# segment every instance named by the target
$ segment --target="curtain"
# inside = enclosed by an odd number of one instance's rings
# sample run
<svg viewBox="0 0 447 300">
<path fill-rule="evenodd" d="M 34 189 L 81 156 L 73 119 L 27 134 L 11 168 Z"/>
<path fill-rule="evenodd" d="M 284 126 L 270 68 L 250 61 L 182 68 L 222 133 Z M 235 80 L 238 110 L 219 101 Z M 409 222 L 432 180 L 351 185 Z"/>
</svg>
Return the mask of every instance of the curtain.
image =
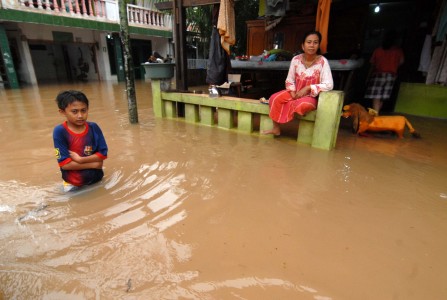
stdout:
<svg viewBox="0 0 447 300">
<path fill-rule="evenodd" d="M 320 32 L 322 36 L 322 40 L 320 44 L 320 49 L 323 54 L 327 52 L 328 36 L 328 30 L 329 20 L 330 10 L 331 0 L 319 0 L 318 4 L 316 20 L 316 30 Z"/>
<path fill-rule="evenodd" d="M 438 84 L 447 85 L 447 47 L 446 43 L 447 25 L 447 1 L 445 0 L 443 2 L 432 33 L 432 37 L 435 39 L 436 45 L 434 49 L 428 71 L 426 80 L 426 84 Z"/>
</svg>

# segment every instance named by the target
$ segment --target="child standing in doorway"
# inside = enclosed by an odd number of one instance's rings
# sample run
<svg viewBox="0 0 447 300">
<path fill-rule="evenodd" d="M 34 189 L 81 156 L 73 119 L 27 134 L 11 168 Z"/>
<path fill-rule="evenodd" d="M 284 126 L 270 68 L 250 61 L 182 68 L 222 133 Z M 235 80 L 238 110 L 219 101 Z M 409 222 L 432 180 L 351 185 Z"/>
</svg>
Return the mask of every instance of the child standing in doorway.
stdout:
<svg viewBox="0 0 447 300">
<path fill-rule="evenodd" d="M 81 186 L 93 184 L 101 180 L 104 176 L 103 169 L 103 162 L 107 157 L 108 148 L 103 134 L 99 126 L 93 122 L 87 122 L 89 102 L 85 94 L 79 91 L 71 90 L 60 92 L 56 97 L 56 101 L 60 112 L 66 119 L 63 123 L 58 125 L 54 128 L 53 135 L 54 146 L 57 159 L 62 175 L 64 182 L 64 191 L 69 191 Z"/>
<path fill-rule="evenodd" d="M 382 46 L 375 49 L 370 60 L 371 66 L 368 78 L 367 90 L 365 96 L 366 99 L 372 99 L 372 104 L 373 108 L 378 114 L 382 108 L 384 101 L 388 101 L 391 97 L 397 76 L 399 67 L 404 63 L 404 54 L 401 48 L 395 45 L 397 37 L 397 32 L 394 30 L 390 30 L 385 33 L 382 43 Z"/>
</svg>

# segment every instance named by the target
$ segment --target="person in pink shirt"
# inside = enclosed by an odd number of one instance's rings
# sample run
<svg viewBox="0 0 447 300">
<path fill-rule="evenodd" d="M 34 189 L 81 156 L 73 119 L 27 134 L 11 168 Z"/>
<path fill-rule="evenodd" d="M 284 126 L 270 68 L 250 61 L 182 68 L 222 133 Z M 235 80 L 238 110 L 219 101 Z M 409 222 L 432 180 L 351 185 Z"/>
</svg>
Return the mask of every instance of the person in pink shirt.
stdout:
<svg viewBox="0 0 447 300">
<path fill-rule="evenodd" d="M 301 46 L 304 53 L 297 55 L 292 58 L 285 84 L 285 89 L 278 92 L 270 96 L 269 101 L 270 111 L 269 115 L 273 122 L 273 128 L 262 132 L 265 134 L 272 134 L 276 136 L 281 134 L 280 124 L 286 123 L 293 120 L 295 113 L 303 116 L 309 112 L 317 109 L 318 96 L 320 92 L 325 91 L 333 90 L 333 80 L 331 71 L 328 60 L 324 56 L 320 55 L 321 34 L 317 31 L 312 31 L 305 34 Z"/>
<path fill-rule="evenodd" d="M 397 76 L 398 69 L 404 62 L 404 55 L 402 49 L 399 47 L 394 45 L 397 35 L 394 30 L 390 30 L 385 35 L 382 44 L 382 46 L 375 49 L 370 60 L 371 66 L 370 74 L 368 81 L 365 97 L 367 99 L 372 99 L 372 105 L 374 110 L 379 114 L 384 102 L 390 99 Z"/>
</svg>

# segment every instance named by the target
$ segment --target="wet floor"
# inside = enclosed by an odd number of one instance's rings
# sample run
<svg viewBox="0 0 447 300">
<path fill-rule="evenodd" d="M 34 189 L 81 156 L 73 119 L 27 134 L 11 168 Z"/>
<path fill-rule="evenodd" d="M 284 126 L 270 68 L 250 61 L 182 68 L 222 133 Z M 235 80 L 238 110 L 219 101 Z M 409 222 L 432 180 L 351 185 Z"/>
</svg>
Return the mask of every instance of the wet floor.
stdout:
<svg viewBox="0 0 447 300">
<path fill-rule="evenodd" d="M 335 150 L 328 152 L 297 144 L 290 138 L 268 139 L 174 121 L 154 118 L 150 102 L 150 87 L 148 82 L 136 82 L 140 124 L 129 125 L 124 84 L 102 82 L 90 84 L 31 87 L 19 90 L 0 90 L 0 299 L 112 299 L 393 299 L 447 299 L 447 155 L 447 120 L 410 117 L 412 124 L 424 136 L 419 141 L 408 136 L 400 141 L 389 135 L 360 138 L 352 135 L 347 126 L 342 125 Z M 52 128 L 64 120 L 58 113 L 54 98 L 59 91 L 67 88 L 84 90 L 90 100 L 89 120 L 97 122 L 102 128 L 109 146 L 109 157 L 105 162 L 105 179 L 100 183 L 74 193 L 64 194 L 52 143 Z"/>
</svg>

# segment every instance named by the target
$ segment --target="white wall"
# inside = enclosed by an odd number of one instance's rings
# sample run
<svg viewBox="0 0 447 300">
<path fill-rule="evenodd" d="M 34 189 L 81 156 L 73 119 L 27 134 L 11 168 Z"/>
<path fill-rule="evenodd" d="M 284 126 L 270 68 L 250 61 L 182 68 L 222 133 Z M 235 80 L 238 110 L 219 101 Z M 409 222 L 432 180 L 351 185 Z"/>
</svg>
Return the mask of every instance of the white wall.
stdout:
<svg viewBox="0 0 447 300">
<path fill-rule="evenodd" d="M 152 50 L 158 52 L 161 56 L 166 57 L 168 53 L 172 58 L 173 54 L 173 51 L 171 45 L 169 45 L 169 42 L 167 38 L 155 37 L 150 37 L 147 39 L 151 40 L 152 44 Z"/>
<path fill-rule="evenodd" d="M 102 80 L 117 80 L 117 75 L 112 75 L 111 73 L 108 55 L 108 50 L 107 46 L 106 37 L 107 33 L 103 32 L 97 32 L 99 44 L 99 48 L 97 51 L 97 58 L 99 73 L 99 79 Z"/>
<path fill-rule="evenodd" d="M 109 63 L 108 52 L 106 40 L 107 32 L 103 32 L 86 29 L 73 28 L 52 26 L 35 24 L 23 24 L 17 24 L 20 29 L 22 38 L 21 46 L 22 44 L 21 56 L 26 59 L 26 63 L 20 71 L 22 77 L 27 83 L 36 84 L 37 82 L 29 49 L 28 41 L 37 42 L 53 43 L 53 31 L 73 33 L 74 44 L 70 46 L 71 65 L 76 65 L 79 57 L 79 52 L 78 47 L 83 44 L 95 45 L 96 53 L 96 60 L 98 69 L 98 73 L 94 73 L 95 69 L 91 57 L 90 52 L 81 47 L 83 52 L 83 57 L 90 65 L 90 70 L 88 76 L 88 80 L 117 80 L 117 76 L 111 74 Z M 131 35 L 131 39 L 135 39 L 150 40 L 152 45 L 152 50 L 156 51 L 165 57 L 168 53 L 172 58 L 173 54 L 173 47 L 168 38 L 157 37 L 142 35 Z M 57 69 L 54 69 L 53 72 L 48 72 L 49 79 L 57 77 Z M 47 58 L 44 55 L 42 59 Z"/>
<path fill-rule="evenodd" d="M 53 41 L 53 36 L 52 32 L 54 31 L 71 33 L 73 34 L 74 42 L 91 43 L 96 43 L 95 38 L 94 31 L 89 29 L 85 29 L 64 27 L 60 27 L 37 24 L 20 23 L 18 26 L 21 30 L 23 35 L 29 40 Z"/>
</svg>

